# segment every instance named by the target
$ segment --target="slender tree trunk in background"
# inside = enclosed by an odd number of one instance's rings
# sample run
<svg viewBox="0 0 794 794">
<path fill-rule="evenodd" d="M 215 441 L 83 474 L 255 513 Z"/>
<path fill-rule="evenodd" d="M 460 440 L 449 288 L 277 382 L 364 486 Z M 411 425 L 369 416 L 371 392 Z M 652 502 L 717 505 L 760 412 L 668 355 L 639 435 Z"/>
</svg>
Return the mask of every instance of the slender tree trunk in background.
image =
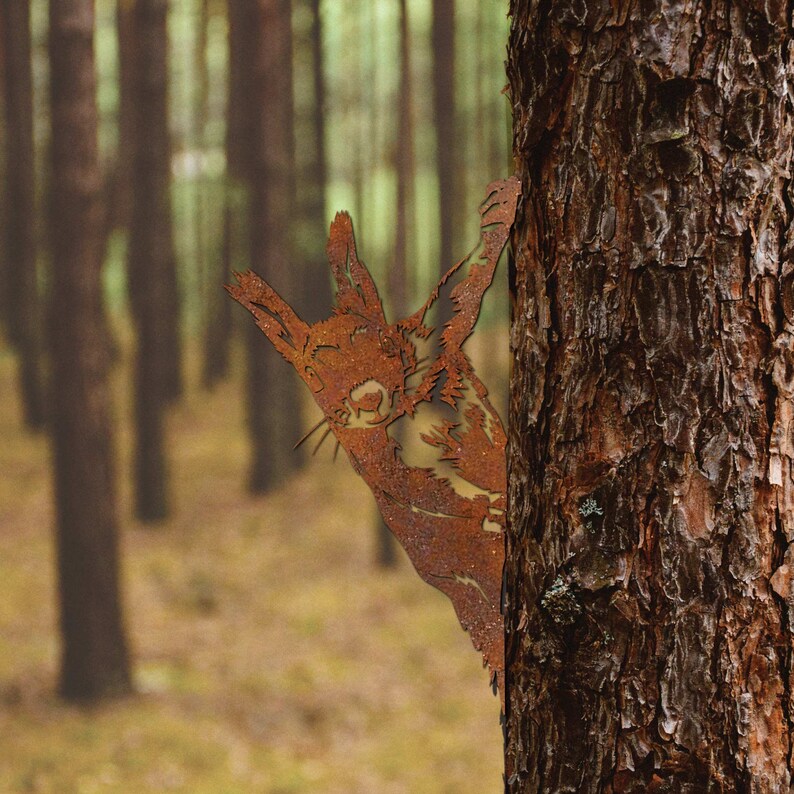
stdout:
<svg viewBox="0 0 794 794">
<path fill-rule="evenodd" d="M 489 123 L 488 148 L 482 153 L 487 159 L 490 174 L 499 174 L 512 168 L 511 141 L 512 121 L 509 103 L 504 94 L 493 92 L 486 108 Z M 489 13 L 487 17 L 488 23 L 484 39 L 491 42 L 496 41 L 500 42 L 499 56 L 499 82 L 495 84 L 502 87 L 504 82 L 504 50 L 501 45 L 507 32 L 506 16 Z M 490 69 L 493 70 L 493 62 L 490 62 Z"/>
<path fill-rule="evenodd" d="M 394 255 L 394 265 L 389 274 L 388 282 L 390 307 L 394 318 L 408 317 L 412 276 L 409 266 L 409 244 L 413 234 L 414 186 L 414 172 L 415 168 L 411 57 L 407 0 L 399 0 L 400 83 L 397 106 L 398 124 L 396 159 L 397 186 Z"/>
<path fill-rule="evenodd" d="M 226 135 L 227 169 L 234 179 L 242 182 L 248 180 L 253 164 L 253 151 L 256 141 L 256 116 L 251 106 L 255 98 L 256 83 L 254 66 L 257 55 L 259 35 L 258 31 L 259 17 L 257 0 L 227 0 L 229 74 Z"/>
<path fill-rule="evenodd" d="M 475 167 L 469 169 L 466 192 L 468 206 L 469 196 L 476 197 L 481 190 L 483 184 L 488 184 L 489 180 L 502 175 L 502 171 L 495 171 L 493 175 L 487 174 L 483 180 L 483 175 L 487 170 L 488 160 L 486 155 L 490 142 L 488 124 L 490 90 L 492 85 L 488 68 L 488 58 L 492 45 L 486 33 L 483 4 L 482 0 L 476 0 L 475 23 L 473 39 L 474 52 L 472 56 L 475 62 L 475 72 L 473 89 L 474 95 L 474 109 L 471 134 L 471 151 L 468 156 Z"/>
<path fill-rule="evenodd" d="M 10 305 L 10 262 L 4 252 L 0 259 L 0 333 L 11 339 Z M 0 101 L 5 107 L 5 64 L 6 58 L 4 40 L 5 14 L 3 10 L 0 14 Z M 6 156 L 7 132 L 4 114 L 0 114 L 0 178 L 4 183 L 6 179 Z M 7 211 L 6 202 L 0 202 L 0 233 L 1 239 L 6 239 L 7 217 Z"/>
<path fill-rule="evenodd" d="M 195 259 L 194 266 L 197 273 L 200 297 L 200 304 L 203 309 L 208 306 L 207 293 L 210 288 L 217 290 L 219 284 L 211 284 L 207 266 L 209 257 L 208 253 L 212 245 L 207 227 L 208 180 L 204 166 L 204 159 L 207 148 L 207 138 L 206 131 L 209 118 L 210 88 L 210 80 L 208 56 L 208 44 L 210 17 L 210 0 L 200 0 L 195 35 L 195 45 L 193 53 L 193 72 L 195 76 L 195 93 L 192 111 L 193 139 L 191 146 L 198 150 L 201 167 L 195 187 L 195 212 L 192 220 L 195 240 L 193 247 Z M 209 313 L 205 311 L 204 326 L 208 323 Z"/>
<path fill-rule="evenodd" d="M 133 201 L 128 250 L 128 269 L 129 289 L 137 341 L 134 381 L 135 409 L 135 513 L 143 521 L 164 519 L 169 513 L 164 431 L 165 415 L 168 402 L 175 397 L 181 384 L 179 355 L 175 350 L 178 340 L 178 321 L 174 297 L 176 285 L 170 190 L 170 141 L 167 120 L 167 0 L 134 0 L 133 149 Z"/>
<path fill-rule="evenodd" d="M 291 72 L 288 62 L 291 57 L 291 9 L 289 0 L 256 0 L 259 14 L 257 27 L 258 43 L 254 62 L 255 86 L 252 106 L 256 113 L 250 177 L 250 219 L 249 223 L 251 267 L 284 295 L 298 294 L 299 286 L 292 274 L 290 226 L 292 205 L 293 167 Z M 248 358 L 248 423 L 252 454 L 249 482 L 250 491 L 258 493 L 273 487 L 284 474 L 295 466 L 295 453 L 291 448 L 300 438 L 300 428 L 294 417 L 300 414 L 300 395 L 295 378 L 282 369 L 283 362 L 272 347 L 262 343 L 261 333 L 255 325 L 247 324 L 246 331 Z"/>
<path fill-rule="evenodd" d="M 225 292 L 221 290 L 221 285 L 229 283 L 231 274 L 235 267 L 235 210 L 230 196 L 231 188 L 227 185 L 225 192 L 223 212 L 223 224 L 220 256 L 213 258 L 214 265 L 209 280 L 207 298 L 207 320 L 205 332 L 202 384 L 205 388 L 211 388 L 228 375 L 232 332 L 232 303 Z"/>
<path fill-rule="evenodd" d="M 284 0 L 284 7 L 278 12 L 289 20 L 289 25 L 283 24 L 281 32 L 285 39 L 282 65 L 283 75 L 282 87 L 284 92 L 279 99 L 286 104 L 283 113 L 283 117 L 286 121 L 285 136 L 286 134 L 287 156 L 286 164 L 290 189 L 288 196 L 290 214 L 296 210 L 295 197 L 297 180 L 296 165 L 296 117 L 294 91 L 294 36 L 292 19 L 293 15 L 293 0 Z M 296 283 L 301 284 L 301 279 L 294 256 L 291 260 Z M 288 229 L 291 238 L 294 224 L 290 223 Z"/>
<path fill-rule="evenodd" d="M 456 171 L 457 167 L 456 140 L 459 131 L 456 127 L 455 107 L 455 0 L 433 0 L 432 5 L 433 95 L 434 121 L 436 137 L 436 169 L 439 194 L 439 273 L 442 277 L 454 260 L 455 206 L 458 201 Z"/>
<path fill-rule="evenodd" d="M 239 253 L 244 246 L 240 240 L 248 235 L 240 228 L 249 214 L 247 189 L 251 167 L 251 151 L 255 144 L 253 96 L 254 86 L 253 62 L 256 56 L 258 18 L 256 0 L 226 0 L 228 39 L 228 76 L 225 149 L 226 157 L 226 178 L 223 241 L 221 256 L 216 260 L 217 266 L 216 278 L 218 289 L 209 292 L 209 317 L 206 334 L 203 379 L 204 386 L 211 387 L 228 374 L 230 349 L 233 328 L 232 315 L 232 303 L 220 286 L 229 282 L 232 270 L 240 270 L 248 257 Z"/>
<path fill-rule="evenodd" d="M 135 0 L 117 0 L 116 13 L 116 26 L 118 49 L 118 88 L 119 92 L 118 115 L 118 141 L 116 157 L 116 168 L 113 180 L 111 218 L 111 227 L 129 230 L 132 207 L 132 168 L 134 153 L 135 102 L 134 98 L 135 60 L 135 39 L 134 14 Z"/>
<path fill-rule="evenodd" d="M 364 47 L 365 33 L 365 12 L 348 14 L 349 23 L 352 27 L 353 35 L 361 44 L 351 52 L 352 63 L 351 70 L 353 81 L 345 86 L 345 96 L 349 98 L 346 104 L 348 114 L 352 108 L 357 108 L 360 114 L 366 92 L 370 86 L 371 77 L 368 73 Z M 354 231 L 360 230 L 360 225 L 365 215 L 364 206 L 366 164 L 364 154 L 370 130 L 362 122 L 354 126 L 355 143 L 354 150 L 351 155 L 353 159 L 352 166 L 353 208 L 351 212 L 355 226 Z"/>
<path fill-rule="evenodd" d="M 376 538 L 375 561 L 378 568 L 391 568 L 396 566 L 397 562 L 397 542 L 391 531 L 386 524 L 376 505 L 375 509 L 376 531 Z"/>
<path fill-rule="evenodd" d="M 312 54 L 313 116 L 314 137 L 316 149 L 316 168 L 313 195 L 314 199 L 312 216 L 317 224 L 323 226 L 323 239 L 325 235 L 327 161 L 325 135 L 326 102 L 325 63 L 323 47 L 323 28 L 321 10 L 321 0 L 310 0 L 311 14 L 311 24 L 310 33 Z M 331 291 L 329 286 L 327 291 L 329 298 Z"/>
<path fill-rule="evenodd" d="M 168 103 L 168 0 L 134 0 L 133 36 L 134 40 L 134 71 L 132 79 L 134 103 L 133 132 L 134 141 L 132 185 L 133 203 L 129 242 L 130 290 L 134 313 L 141 307 L 158 326 L 156 335 L 150 331 L 150 342 L 159 348 L 153 356 L 162 395 L 170 403 L 182 393 L 182 363 L 176 257 L 174 247 L 171 199 L 171 145 Z M 142 306 L 151 299 L 157 306 Z M 145 321 L 139 317 L 140 333 Z"/>
<path fill-rule="evenodd" d="M 368 233 L 374 242 L 377 223 L 377 192 L 376 187 L 383 164 L 384 137 L 383 132 L 385 126 L 381 117 L 382 99 L 380 88 L 382 83 L 383 61 L 379 56 L 380 22 L 376 6 L 370 3 L 368 21 L 368 56 L 365 60 L 364 79 L 365 89 L 362 93 L 362 99 L 368 112 L 363 131 L 364 137 L 363 145 L 368 155 L 363 161 L 363 206 L 365 210 L 363 217 L 359 220 L 360 232 L 364 237 L 365 246 Z"/>
<path fill-rule="evenodd" d="M 302 93 L 310 98 L 310 105 L 304 98 L 302 106 L 296 106 L 296 121 L 298 128 L 296 156 L 297 190 L 299 205 L 298 218 L 300 234 L 296 235 L 296 255 L 300 263 L 302 295 L 296 305 L 302 318 L 312 323 L 325 319 L 330 315 L 333 298 L 328 270 L 323 254 L 329 226 L 325 198 L 327 171 L 325 136 L 325 113 L 326 93 L 324 69 L 322 23 L 320 12 L 320 0 L 309 0 L 305 3 L 308 13 L 308 31 L 298 44 L 298 56 L 311 75 L 311 90 Z M 307 57 L 301 57 L 304 50 Z"/>
<path fill-rule="evenodd" d="M 93 699 L 125 693 L 130 689 L 130 674 L 120 606 L 114 459 L 102 302 L 101 273 L 102 224 L 101 177 L 97 139 L 96 83 L 93 45 L 94 13 L 93 0 L 51 0 L 49 8 L 50 32 L 52 155 L 51 212 L 52 271 L 49 332 L 52 367 L 51 432 L 55 485 L 61 632 L 63 639 L 60 689 L 69 699 Z"/>
<path fill-rule="evenodd" d="M 2 0 L 2 27 L 5 83 L 4 87 L 6 136 L 5 181 L 6 215 L 6 244 L 4 252 L 9 277 L 8 290 L 10 335 L 19 356 L 19 373 L 24 419 L 30 429 L 40 429 L 45 421 L 45 405 L 41 350 L 42 344 L 37 272 L 35 160 L 34 156 L 30 5 L 29 0 Z"/>
<path fill-rule="evenodd" d="M 524 202 L 514 235 L 515 252 L 508 555 L 506 568 L 508 663 L 507 761 L 510 792 L 788 792 L 791 781 L 794 499 L 791 401 L 794 396 L 794 310 L 792 136 L 790 6 L 696 0 L 582 8 L 581 13 L 556 0 L 544 6 L 513 0 L 509 63 L 517 165 L 524 184 Z"/>
<path fill-rule="evenodd" d="M 414 136 L 410 39 L 407 0 L 399 0 L 399 33 L 400 69 L 399 95 L 397 104 L 398 128 L 396 155 L 397 191 L 394 248 L 394 263 L 388 274 L 388 286 L 389 308 L 393 319 L 408 316 L 411 285 L 408 251 L 413 232 L 414 186 Z M 397 562 L 396 541 L 381 517 L 379 522 L 377 560 L 381 566 L 390 567 Z"/>
<path fill-rule="evenodd" d="M 287 149 L 287 158 L 284 164 L 287 170 L 286 194 L 278 202 L 279 210 L 272 220 L 287 228 L 287 259 L 275 266 L 284 272 L 284 282 L 291 285 L 290 292 L 300 304 L 306 291 L 306 263 L 297 253 L 296 235 L 298 215 L 297 195 L 296 112 L 294 81 L 294 55 L 293 0 L 285 0 L 282 14 L 286 17 L 280 34 L 284 39 L 285 45 L 283 79 L 278 99 L 285 104 L 283 115 L 287 122 L 285 130 Z M 293 450 L 295 444 L 303 435 L 302 411 L 303 383 L 292 369 L 288 368 L 286 375 L 287 382 L 284 386 L 284 400 L 279 410 L 283 411 L 288 438 L 294 439 L 289 447 L 291 454 L 285 460 L 290 469 L 300 469 L 306 463 L 307 445 L 302 445 Z M 277 140 L 281 137 L 277 132 L 275 138 L 265 110 L 262 134 L 266 140 Z M 278 173 L 281 169 L 280 156 L 272 157 L 273 173 Z M 271 271 L 275 265 L 271 262 Z M 303 307 L 305 313 L 309 307 Z"/>
</svg>

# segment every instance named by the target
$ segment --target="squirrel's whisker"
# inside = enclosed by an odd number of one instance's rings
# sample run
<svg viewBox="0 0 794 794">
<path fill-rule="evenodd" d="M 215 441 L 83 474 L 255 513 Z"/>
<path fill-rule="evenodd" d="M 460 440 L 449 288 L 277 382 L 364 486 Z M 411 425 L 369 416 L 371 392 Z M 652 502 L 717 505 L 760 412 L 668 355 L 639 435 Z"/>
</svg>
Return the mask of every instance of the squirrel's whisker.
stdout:
<svg viewBox="0 0 794 794">
<path fill-rule="evenodd" d="M 315 447 L 313 451 L 312 455 L 315 455 L 321 446 L 324 441 L 331 432 L 331 427 L 329 426 L 324 433 Z"/>
<path fill-rule="evenodd" d="M 300 445 L 306 441 L 317 429 L 327 422 L 327 417 L 325 417 L 313 427 L 305 434 L 299 440 L 293 447 L 293 450 L 297 449 Z"/>
</svg>

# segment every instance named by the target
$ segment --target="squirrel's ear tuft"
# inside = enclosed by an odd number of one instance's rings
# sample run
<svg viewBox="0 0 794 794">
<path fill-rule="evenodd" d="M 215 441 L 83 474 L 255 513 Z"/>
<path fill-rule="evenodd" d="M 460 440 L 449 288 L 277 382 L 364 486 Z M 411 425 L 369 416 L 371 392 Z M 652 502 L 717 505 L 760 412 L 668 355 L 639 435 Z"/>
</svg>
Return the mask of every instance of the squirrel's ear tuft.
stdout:
<svg viewBox="0 0 794 794">
<path fill-rule="evenodd" d="M 483 294 L 492 281 L 494 270 L 507 241 L 512 227 L 521 193 L 521 182 L 514 176 L 507 179 L 494 181 L 487 187 L 484 200 L 480 207 L 480 241 L 467 257 L 455 264 L 447 271 L 423 306 L 411 316 L 399 323 L 404 330 L 426 335 L 429 327 L 425 323 L 432 307 L 440 307 L 440 316 L 449 318 L 443 325 L 442 338 L 445 346 L 460 347 L 471 332 L 479 314 Z"/>
<path fill-rule="evenodd" d="M 337 296 L 336 301 L 338 309 L 344 312 L 354 312 L 375 321 L 385 322 L 383 308 L 374 281 L 365 265 L 358 260 L 351 216 L 345 212 L 339 212 L 332 223 L 326 251 L 337 288 Z"/>
<path fill-rule="evenodd" d="M 279 296 L 271 286 L 251 270 L 245 273 L 234 273 L 238 285 L 225 285 L 226 289 L 233 298 L 251 312 L 258 326 L 273 344 L 280 354 L 288 361 L 296 366 L 308 342 L 310 329 L 308 325 L 300 319 L 290 306 Z"/>
</svg>

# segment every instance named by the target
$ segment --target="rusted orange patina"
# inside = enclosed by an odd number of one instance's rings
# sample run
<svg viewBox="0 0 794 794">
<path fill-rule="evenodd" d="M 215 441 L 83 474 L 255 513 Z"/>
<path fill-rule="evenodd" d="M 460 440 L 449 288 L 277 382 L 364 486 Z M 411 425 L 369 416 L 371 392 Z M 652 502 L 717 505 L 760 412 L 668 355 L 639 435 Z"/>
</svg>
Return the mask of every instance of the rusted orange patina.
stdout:
<svg viewBox="0 0 794 794">
<path fill-rule="evenodd" d="M 238 285 L 226 287 L 232 296 L 253 314 L 260 329 L 309 387 L 330 429 L 372 491 L 386 523 L 403 546 L 420 576 L 450 597 L 459 620 L 484 658 L 504 700 L 504 636 L 501 606 L 506 478 L 504 427 L 462 347 L 473 328 L 514 219 L 521 183 L 512 178 L 490 184 L 480 211 L 481 242 L 470 255 L 450 268 L 425 304 L 408 318 L 389 324 L 372 278 L 357 255 L 351 218 L 340 212 L 332 223 L 327 252 L 337 289 L 336 302 L 331 318 L 308 326 L 267 283 L 254 273 L 236 274 Z M 435 418 L 431 431 L 420 436 L 467 486 L 461 490 L 434 469 L 407 464 L 398 426 L 410 422 L 424 403 Z M 450 318 L 437 335 L 438 347 L 422 370 L 416 349 L 435 335 L 429 323 L 430 309 L 445 297 L 451 302 Z M 453 418 L 441 419 L 433 404 L 452 411 Z"/>
</svg>

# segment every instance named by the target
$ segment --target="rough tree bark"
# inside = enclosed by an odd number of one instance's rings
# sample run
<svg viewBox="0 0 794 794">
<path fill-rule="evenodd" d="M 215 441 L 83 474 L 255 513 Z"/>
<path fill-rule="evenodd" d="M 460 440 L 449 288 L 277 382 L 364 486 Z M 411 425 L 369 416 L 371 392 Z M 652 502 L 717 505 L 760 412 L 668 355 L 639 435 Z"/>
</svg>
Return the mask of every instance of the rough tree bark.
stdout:
<svg viewBox="0 0 794 794">
<path fill-rule="evenodd" d="M 49 5 L 52 145 L 51 204 L 52 276 L 48 327 L 52 368 L 51 389 L 52 441 L 56 506 L 60 620 L 63 642 L 60 688 L 63 695 L 72 699 L 93 699 L 127 692 L 131 685 L 120 603 L 114 461 L 111 427 L 111 414 L 101 288 L 102 210 L 100 199 L 102 186 L 98 148 L 95 67 L 93 46 L 94 0 L 52 0 Z"/>
<path fill-rule="evenodd" d="M 170 190 L 171 151 L 167 106 L 167 0 L 134 0 L 132 29 L 134 42 L 133 75 L 131 79 L 133 102 L 132 136 L 133 140 L 132 206 L 127 265 L 130 298 L 137 339 L 134 379 L 135 420 L 135 513 L 142 521 L 155 521 L 168 515 L 167 465 L 164 447 L 164 424 L 167 405 L 181 390 L 181 362 Z"/>
<path fill-rule="evenodd" d="M 10 337 L 19 355 L 19 374 L 24 420 L 30 429 L 41 429 L 45 420 L 45 403 L 42 364 L 42 342 L 40 332 L 40 308 L 37 271 L 35 172 L 30 14 L 30 0 L 2 0 L 2 50 L 4 59 L 5 159 L 6 236 L 4 253 L 8 277 L 8 301 Z"/>
<path fill-rule="evenodd" d="M 677 0 L 612 5 L 513 0 L 508 69 L 514 109 L 514 152 L 524 185 L 523 209 L 515 234 L 508 564 L 506 572 L 509 688 L 507 755 L 509 792 L 788 792 L 791 779 L 792 723 L 792 640 L 794 505 L 792 411 L 794 384 L 794 269 L 792 265 L 792 193 L 791 8 L 782 2 Z"/>
<path fill-rule="evenodd" d="M 794 520 L 792 395 L 794 391 L 794 268 L 792 264 L 792 199 L 791 8 L 780 2 L 680 0 L 611 5 L 513 0 L 508 70 L 514 110 L 514 153 L 524 185 L 523 209 L 515 233 L 509 532 L 506 576 L 508 641 L 507 790 L 511 792 L 571 791 L 789 792 L 792 747 L 791 622 Z"/>
</svg>

